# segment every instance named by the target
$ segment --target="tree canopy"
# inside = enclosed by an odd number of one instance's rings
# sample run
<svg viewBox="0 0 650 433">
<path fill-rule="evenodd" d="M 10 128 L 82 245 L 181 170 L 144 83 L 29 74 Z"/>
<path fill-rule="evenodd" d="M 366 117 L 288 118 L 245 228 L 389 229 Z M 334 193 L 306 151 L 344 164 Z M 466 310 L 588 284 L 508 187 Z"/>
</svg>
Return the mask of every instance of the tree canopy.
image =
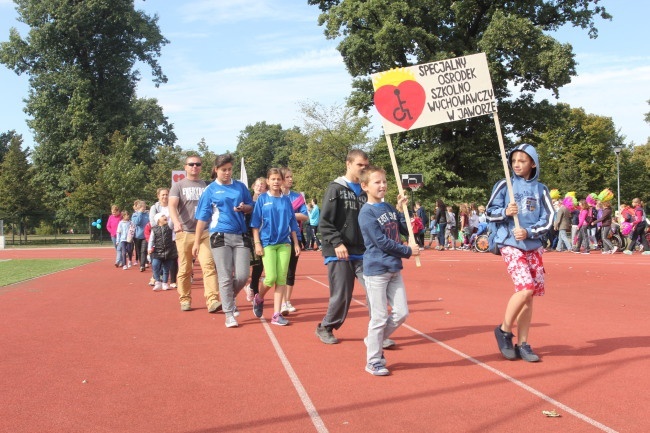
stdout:
<svg viewBox="0 0 650 433">
<path fill-rule="evenodd" d="M 495 94 L 498 98 L 501 124 L 508 146 L 514 141 L 530 139 L 534 132 L 542 131 L 555 111 L 547 101 L 536 102 L 533 95 L 540 89 L 548 89 L 555 93 L 575 75 L 575 61 L 571 46 L 554 40 L 548 33 L 564 25 L 573 25 L 587 30 L 592 38 L 597 36 L 595 18 L 610 19 L 610 15 L 594 0 L 571 0 L 559 2 L 548 0 L 491 1 L 449 0 L 434 2 L 423 0 L 308 0 L 309 4 L 320 7 L 319 24 L 324 25 L 326 37 L 340 40 L 338 47 L 349 73 L 354 77 L 353 90 L 348 102 L 355 109 L 368 111 L 372 105 L 373 89 L 368 75 L 386 70 L 482 52 L 487 54 Z M 416 166 L 425 176 L 424 194 L 443 196 L 474 193 L 477 188 L 486 188 L 485 182 L 495 180 L 494 169 L 500 166 L 497 139 L 491 119 L 485 116 L 397 134 L 393 141 L 399 162 L 417 160 Z"/>
<path fill-rule="evenodd" d="M 26 101 L 25 111 L 30 117 L 28 123 L 35 135 L 34 163 L 38 167 L 35 178 L 44 188 L 49 206 L 59 211 L 65 200 L 64 191 L 72 192 L 75 182 L 70 179 L 72 167 L 83 145 L 90 139 L 104 156 L 110 152 L 112 135 L 117 131 L 129 135 L 137 150 L 137 159 L 150 164 L 155 146 L 173 144 L 175 136 L 170 125 L 155 100 L 138 100 L 134 91 L 141 74 L 135 67 L 137 62 L 150 66 L 156 86 L 167 81 L 157 60 L 161 49 L 168 42 L 160 32 L 156 16 L 150 17 L 143 12 L 135 10 L 133 0 L 98 0 L 79 2 L 59 0 L 15 0 L 18 19 L 29 27 L 29 33 L 23 38 L 15 28 L 10 29 L 9 41 L 0 43 L 0 62 L 18 74 L 29 74 L 30 91 Z"/>
</svg>

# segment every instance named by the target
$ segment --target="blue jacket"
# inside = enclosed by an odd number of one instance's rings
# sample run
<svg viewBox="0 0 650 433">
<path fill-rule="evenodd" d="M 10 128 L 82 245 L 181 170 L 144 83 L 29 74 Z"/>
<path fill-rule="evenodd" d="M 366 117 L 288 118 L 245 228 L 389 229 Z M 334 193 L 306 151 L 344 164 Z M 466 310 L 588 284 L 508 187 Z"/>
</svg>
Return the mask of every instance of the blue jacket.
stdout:
<svg viewBox="0 0 650 433">
<path fill-rule="evenodd" d="M 505 216 L 505 209 L 510 202 L 506 179 L 501 180 L 494 185 L 486 210 L 487 218 L 489 222 L 497 223 L 497 232 L 494 240 L 499 247 L 512 246 L 525 251 L 535 250 L 542 246 L 541 237 L 553 226 L 554 210 L 547 187 L 538 181 L 540 170 L 539 158 L 534 147 L 528 144 L 521 144 L 511 151 L 508 156 L 508 164 L 512 172 L 511 159 L 512 153 L 516 151 L 523 151 L 531 157 L 535 164 L 532 175 L 528 180 L 513 174 L 511 178 L 514 197 L 519 209 L 518 217 L 520 228 L 527 229 L 527 238 L 522 241 L 516 241 L 512 232 L 515 226 L 513 217 Z"/>
<path fill-rule="evenodd" d="M 135 238 L 140 239 L 145 239 L 144 231 L 145 227 L 149 221 L 149 215 L 145 212 L 141 212 L 137 211 L 133 213 L 131 220 L 135 226 L 136 230 L 135 231 Z"/>
<path fill-rule="evenodd" d="M 404 215 L 399 213 L 388 203 L 383 202 L 374 204 L 367 204 L 362 207 L 358 219 L 366 249 L 363 255 L 363 274 L 371 276 L 397 272 L 403 268 L 401 259 L 410 257 L 412 252 L 409 246 L 401 244 L 400 233 L 408 234 Z"/>
</svg>

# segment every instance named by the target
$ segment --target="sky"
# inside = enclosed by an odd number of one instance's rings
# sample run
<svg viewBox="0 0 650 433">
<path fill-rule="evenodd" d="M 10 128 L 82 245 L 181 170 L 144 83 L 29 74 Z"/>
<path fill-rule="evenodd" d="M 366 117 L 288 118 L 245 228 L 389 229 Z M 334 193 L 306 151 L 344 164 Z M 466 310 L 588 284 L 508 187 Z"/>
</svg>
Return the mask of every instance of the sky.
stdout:
<svg viewBox="0 0 650 433">
<path fill-rule="evenodd" d="M 171 42 L 163 48 L 159 61 L 169 81 L 157 88 L 152 84 L 150 71 L 142 64 L 137 96 L 156 98 L 171 122 L 182 148 L 191 150 L 203 138 L 211 150 L 218 153 L 235 150 L 238 137 L 245 127 L 260 122 L 279 124 L 286 129 L 303 124 L 299 103 L 316 102 L 326 107 L 344 104 L 351 90 L 351 79 L 336 48 L 339 41 L 326 39 L 318 22 L 319 9 L 303 0 L 194 0 L 179 2 L 135 0 L 135 7 L 152 15 L 157 13 L 162 34 Z M 650 136 L 650 125 L 643 120 L 650 110 L 650 52 L 644 32 L 650 12 L 650 2 L 646 0 L 604 0 L 600 2 L 613 17 L 612 21 L 596 20 L 599 37 L 591 40 L 584 29 L 565 28 L 551 35 L 563 43 L 571 43 L 576 55 L 578 76 L 572 78 L 572 83 L 560 89 L 560 102 L 584 108 L 587 113 L 610 117 L 628 143 L 645 144 Z M 28 96 L 28 77 L 20 76 L 0 65 L 0 131 L 14 130 L 23 135 L 25 146 L 33 147 L 33 135 L 26 125 L 23 100 Z M 15 26 L 24 37 L 28 30 L 17 21 L 13 1 L 0 0 L 0 41 L 8 41 L 9 29 Z M 381 134 L 380 120 L 373 115 L 373 133 Z M 550 92 L 539 97 L 552 98 Z"/>
</svg>

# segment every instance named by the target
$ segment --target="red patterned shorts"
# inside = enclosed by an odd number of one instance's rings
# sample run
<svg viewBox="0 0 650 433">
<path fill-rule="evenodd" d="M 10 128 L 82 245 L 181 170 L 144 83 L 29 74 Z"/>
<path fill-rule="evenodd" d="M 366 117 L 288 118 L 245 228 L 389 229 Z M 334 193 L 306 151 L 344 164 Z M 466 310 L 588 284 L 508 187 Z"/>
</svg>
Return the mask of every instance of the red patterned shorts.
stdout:
<svg viewBox="0 0 650 433">
<path fill-rule="evenodd" d="M 533 290 L 533 296 L 541 296 L 545 294 L 544 285 L 544 274 L 545 272 L 542 257 L 542 248 L 530 251 L 523 251 L 517 248 L 507 246 L 501 247 L 501 253 L 507 265 L 508 272 L 514 283 L 516 293 L 523 290 Z"/>
</svg>

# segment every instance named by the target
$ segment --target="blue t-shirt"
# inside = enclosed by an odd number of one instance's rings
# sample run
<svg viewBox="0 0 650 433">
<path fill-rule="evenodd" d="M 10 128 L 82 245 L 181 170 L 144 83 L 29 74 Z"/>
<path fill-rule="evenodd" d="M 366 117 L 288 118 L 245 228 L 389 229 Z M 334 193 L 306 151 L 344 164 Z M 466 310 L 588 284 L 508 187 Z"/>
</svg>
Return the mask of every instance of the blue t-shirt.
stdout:
<svg viewBox="0 0 650 433">
<path fill-rule="evenodd" d="M 252 228 L 257 228 L 260 232 L 260 238 L 263 247 L 281 244 L 291 243 L 291 231 L 298 232 L 298 226 L 291 200 L 289 196 L 283 195 L 279 197 L 275 197 L 266 193 L 259 195 L 254 208 L 250 224 Z"/>
<path fill-rule="evenodd" d="M 294 213 L 301 213 L 308 217 L 308 213 L 303 194 L 293 191 L 289 191 L 286 195 L 289 199 L 292 205 Z M 297 237 L 299 241 L 302 240 L 302 222 L 298 223 Z"/>
<path fill-rule="evenodd" d="M 247 231 L 244 212 L 234 212 L 234 207 L 238 206 L 242 202 L 247 205 L 253 206 L 252 198 L 248 189 L 242 182 L 233 179 L 231 183 L 226 185 L 215 181 L 208 185 L 201 195 L 195 213 L 195 218 L 200 221 L 209 222 L 209 232 L 215 232 L 235 234 L 245 234 Z"/>
</svg>

